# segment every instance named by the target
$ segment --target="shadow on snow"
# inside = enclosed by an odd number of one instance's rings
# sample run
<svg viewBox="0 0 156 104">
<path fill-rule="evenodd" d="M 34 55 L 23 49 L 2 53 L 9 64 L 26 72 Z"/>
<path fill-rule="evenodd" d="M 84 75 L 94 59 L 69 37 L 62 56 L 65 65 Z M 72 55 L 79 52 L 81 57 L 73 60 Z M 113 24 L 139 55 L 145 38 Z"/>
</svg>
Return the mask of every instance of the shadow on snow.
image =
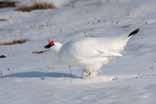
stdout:
<svg viewBox="0 0 156 104">
<path fill-rule="evenodd" d="M 71 74 L 67 73 L 53 72 L 44 72 L 36 71 L 32 71 L 30 72 L 20 72 L 11 74 L 5 75 L 0 76 L 0 78 L 7 78 L 11 77 L 24 78 L 36 78 L 47 77 L 62 78 L 81 78 L 81 77 Z"/>
</svg>

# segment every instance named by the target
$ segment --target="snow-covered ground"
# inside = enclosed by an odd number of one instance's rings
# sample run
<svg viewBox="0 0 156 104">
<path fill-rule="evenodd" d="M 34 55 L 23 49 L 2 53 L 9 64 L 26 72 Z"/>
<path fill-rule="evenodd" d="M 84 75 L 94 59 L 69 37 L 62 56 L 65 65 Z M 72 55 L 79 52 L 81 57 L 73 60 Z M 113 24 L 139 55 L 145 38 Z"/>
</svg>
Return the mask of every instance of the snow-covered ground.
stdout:
<svg viewBox="0 0 156 104">
<path fill-rule="evenodd" d="M 24 44 L 5 46 L 0 46 L 0 55 L 5 54 L 7 58 L 0 58 L 0 104 L 83 104 L 149 104 L 156 104 L 156 40 L 156 28 L 156 0 L 51 0 L 59 5 L 59 9 L 47 10 L 38 10 L 30 12 L 18 12 L 13 9 L 15 8 L 8 8 L 0 9 L 0 19 L 6 19 L 6 21 L 0 21 L 0 41 L 8 41 L 16 39 L 27 39 L 31 40 Z M 138 34 L 130 40 L 126 49 L 123 57 L 114 58 L 113 62 L 103 67 L 99 73 L 100 77 L 93 79 L 88 79 L 84 80 L 80 78 L 82 73 L 82 67 L 76 66 L 72 67 L 72 70 L 69 70 L 68 67 L 62 65 L 55 57 L 55 53 L 49 52 L 41 54 L 32 54 L 32 51 L 38 50 L 42 50 L 48 39 L 54 39 L 63 42 L 69 41 L 69 40 L 88 36 L 99 37 L 112 37 L 129 32 L 131 30 L 137 27 L 141 29 L 140 33 Z M 113 80 L 109 79 L 114 76 Z M 21 2 L 23 0 L 17 0 Z M 31 2 L 31 0 L 26 1 Z"/>
</svg>

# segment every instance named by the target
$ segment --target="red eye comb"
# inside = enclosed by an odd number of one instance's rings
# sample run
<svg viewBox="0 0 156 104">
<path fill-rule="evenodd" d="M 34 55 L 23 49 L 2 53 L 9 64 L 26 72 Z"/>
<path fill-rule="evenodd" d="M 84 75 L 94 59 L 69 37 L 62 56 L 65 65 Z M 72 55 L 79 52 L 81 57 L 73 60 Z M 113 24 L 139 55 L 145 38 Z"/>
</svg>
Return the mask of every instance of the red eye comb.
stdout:
<svg viewBox="0 0 156 104">
<path fill-rule="evenodd" d="M 48 44 L 52 46 L 56 43 L 55 42 L 54 40 L 48 40 Z"/>
<path fill-rule="evenodd" d="M 48 44 L 43 47 L 45 48 L 49 48 L 55 45 L 55 44 L 54 40 L 48 40 Z"/>
</svg>

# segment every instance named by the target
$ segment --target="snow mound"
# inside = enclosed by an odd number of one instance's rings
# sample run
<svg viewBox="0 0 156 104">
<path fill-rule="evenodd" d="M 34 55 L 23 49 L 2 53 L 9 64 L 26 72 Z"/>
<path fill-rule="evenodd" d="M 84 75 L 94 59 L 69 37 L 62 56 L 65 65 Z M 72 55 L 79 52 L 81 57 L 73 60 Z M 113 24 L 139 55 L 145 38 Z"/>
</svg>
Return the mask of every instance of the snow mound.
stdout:
<svg viewBox="0 0 156 104">
<path fill-rule="evenodd" d="M 106 83 L 119 80 L 124 80 L 137 78 L 140 76 L 136 75 L 118 75 L 114 76 L 112 75 L 108 75 L 104 76 L 100 75 L 93 78 L 83 79 L 74 78 L 76 79 L 74 79 L 68 80 L 69 83 L 70 81 L 70 84 L 81 84 L 79 85 L 84 84 L 93 84 L 102 83 Z"/>
</svg>

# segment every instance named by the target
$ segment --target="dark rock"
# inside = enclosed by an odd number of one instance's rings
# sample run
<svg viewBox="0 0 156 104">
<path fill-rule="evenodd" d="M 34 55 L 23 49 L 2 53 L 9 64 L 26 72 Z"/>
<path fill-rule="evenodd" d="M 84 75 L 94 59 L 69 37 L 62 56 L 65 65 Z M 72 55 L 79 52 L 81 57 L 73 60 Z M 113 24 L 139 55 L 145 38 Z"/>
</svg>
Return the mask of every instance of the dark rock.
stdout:
<svg viewBox="0 0 156 104">
<path fill-rule="evenodd" d="M 8 56 L 4 55 L 0 55 L 0 58 L 6 58 Z"/>
</svg>

